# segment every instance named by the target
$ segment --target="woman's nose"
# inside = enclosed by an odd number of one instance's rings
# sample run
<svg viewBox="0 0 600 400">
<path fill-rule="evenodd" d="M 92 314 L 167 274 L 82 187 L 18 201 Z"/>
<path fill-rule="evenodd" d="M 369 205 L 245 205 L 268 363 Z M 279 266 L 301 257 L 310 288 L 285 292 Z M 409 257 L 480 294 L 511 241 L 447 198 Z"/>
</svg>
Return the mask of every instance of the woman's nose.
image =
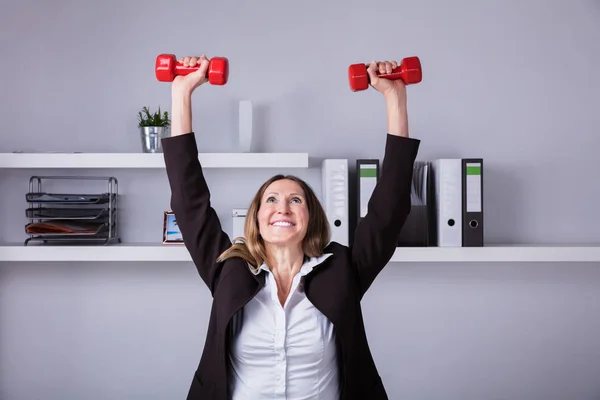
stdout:
<svg viewBox="0 0 600 400">
<path fill-rule="evenodd" d="M 286 202 L 280 202 L 278 205 L 277 210 L 278 208 L 278 212 L 283 213 L 289 213 L 289 204 Z"/>
</svg>

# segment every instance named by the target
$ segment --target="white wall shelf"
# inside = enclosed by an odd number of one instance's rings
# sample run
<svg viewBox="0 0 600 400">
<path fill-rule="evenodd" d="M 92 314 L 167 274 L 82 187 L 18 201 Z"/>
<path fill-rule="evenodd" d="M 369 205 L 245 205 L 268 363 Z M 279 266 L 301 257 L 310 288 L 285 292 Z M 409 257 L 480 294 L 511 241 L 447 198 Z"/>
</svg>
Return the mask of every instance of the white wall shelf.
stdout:
<svg viewBox="0 0 600 400">
<path fill-rule="evenodd" d="M 104 246 L 54 246 L 13 244 L 0 246 L 0 262 L 190 262 L 191 258 L 186 248 L 182 245 L 142 244 L 124 244 Z M 486 262 L 600 262 L 600 246 L 577 246 L 490 246 L 479 248 L 398 248 L 391 262 Z"/>
<path fill-rule="evenodd" d="M 115 169 L 134 169 L 165 168 L 164 155 L 160 153 L 32 153 L 0 153 L 0 168 L 25 169 L 58 168 L 89 169 L 110 168 Z M 307 168 L 309 164 L 308 153 L 199 153 L 199 159 L 204 168 Z"/>
</svg>

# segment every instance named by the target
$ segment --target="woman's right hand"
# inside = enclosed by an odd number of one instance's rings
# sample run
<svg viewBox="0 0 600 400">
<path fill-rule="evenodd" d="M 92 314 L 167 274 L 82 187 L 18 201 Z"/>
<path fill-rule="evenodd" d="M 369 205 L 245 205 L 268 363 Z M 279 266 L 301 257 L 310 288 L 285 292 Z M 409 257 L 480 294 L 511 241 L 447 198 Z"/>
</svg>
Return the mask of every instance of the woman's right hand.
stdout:
<svg viewBox="0 0 600 400">
<path fill-rule="evenodd" d="M 193 67 L 197 65 L 201 66 L 195 71 L 184 76 L 183 75 L 177 76 L 173 79 L 172 89 L 174 93 L 179 93 L 191 95 L 196 88 L 208 81 L 206 77 L 209 61 L 204 54 L 199 57 L 193 56 L 180 57 L 177 61 L 187 67 Z"/>
</svg>

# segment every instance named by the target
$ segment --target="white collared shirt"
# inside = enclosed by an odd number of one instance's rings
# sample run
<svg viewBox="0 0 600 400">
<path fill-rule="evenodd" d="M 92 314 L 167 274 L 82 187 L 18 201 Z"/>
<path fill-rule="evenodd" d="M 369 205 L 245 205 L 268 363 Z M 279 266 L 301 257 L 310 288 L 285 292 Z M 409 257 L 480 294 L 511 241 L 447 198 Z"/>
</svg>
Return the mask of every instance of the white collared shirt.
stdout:
<svg viewBox="0 0 600 400">
<path fill-rule="evenodd" d="M 309 302 L 303 290 L 303 277 L 332 254 L 326 254 L 320 257 L 314 257 L 304 263 L 299 273 L 295 276 L 287 299 L 282 307 L 277 294 L 277 286 L 273 275 L 264 263 L 259 270 L 266 271 L 265 285 L 257 295 L 243 308 L 243 312 L 235 318 L 229 357 L 230 364 L 229 387 L 231 400 L 339 400 L 339 388 L 334 329 L 332 323 Z"/>
</svg>

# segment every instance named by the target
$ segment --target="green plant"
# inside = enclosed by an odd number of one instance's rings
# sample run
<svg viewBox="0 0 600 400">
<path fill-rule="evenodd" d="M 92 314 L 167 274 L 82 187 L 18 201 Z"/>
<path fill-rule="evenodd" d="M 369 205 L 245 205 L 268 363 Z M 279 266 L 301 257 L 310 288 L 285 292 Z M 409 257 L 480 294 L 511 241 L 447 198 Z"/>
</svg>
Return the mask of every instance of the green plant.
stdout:
<svg viewBox="0 0 600 400">
<path fill-rule="evenodd" d="M 167 111 L 165 111 L 161 114 L 160 106 L 157 112 L 151 113 L 148 107 L 143 107 L 141 111 L 138 113 L 139 123 L 139 127 L 151 126 L 155 126 L 170 127 L 170 122 L 169 115 Z"/>
</svg>

